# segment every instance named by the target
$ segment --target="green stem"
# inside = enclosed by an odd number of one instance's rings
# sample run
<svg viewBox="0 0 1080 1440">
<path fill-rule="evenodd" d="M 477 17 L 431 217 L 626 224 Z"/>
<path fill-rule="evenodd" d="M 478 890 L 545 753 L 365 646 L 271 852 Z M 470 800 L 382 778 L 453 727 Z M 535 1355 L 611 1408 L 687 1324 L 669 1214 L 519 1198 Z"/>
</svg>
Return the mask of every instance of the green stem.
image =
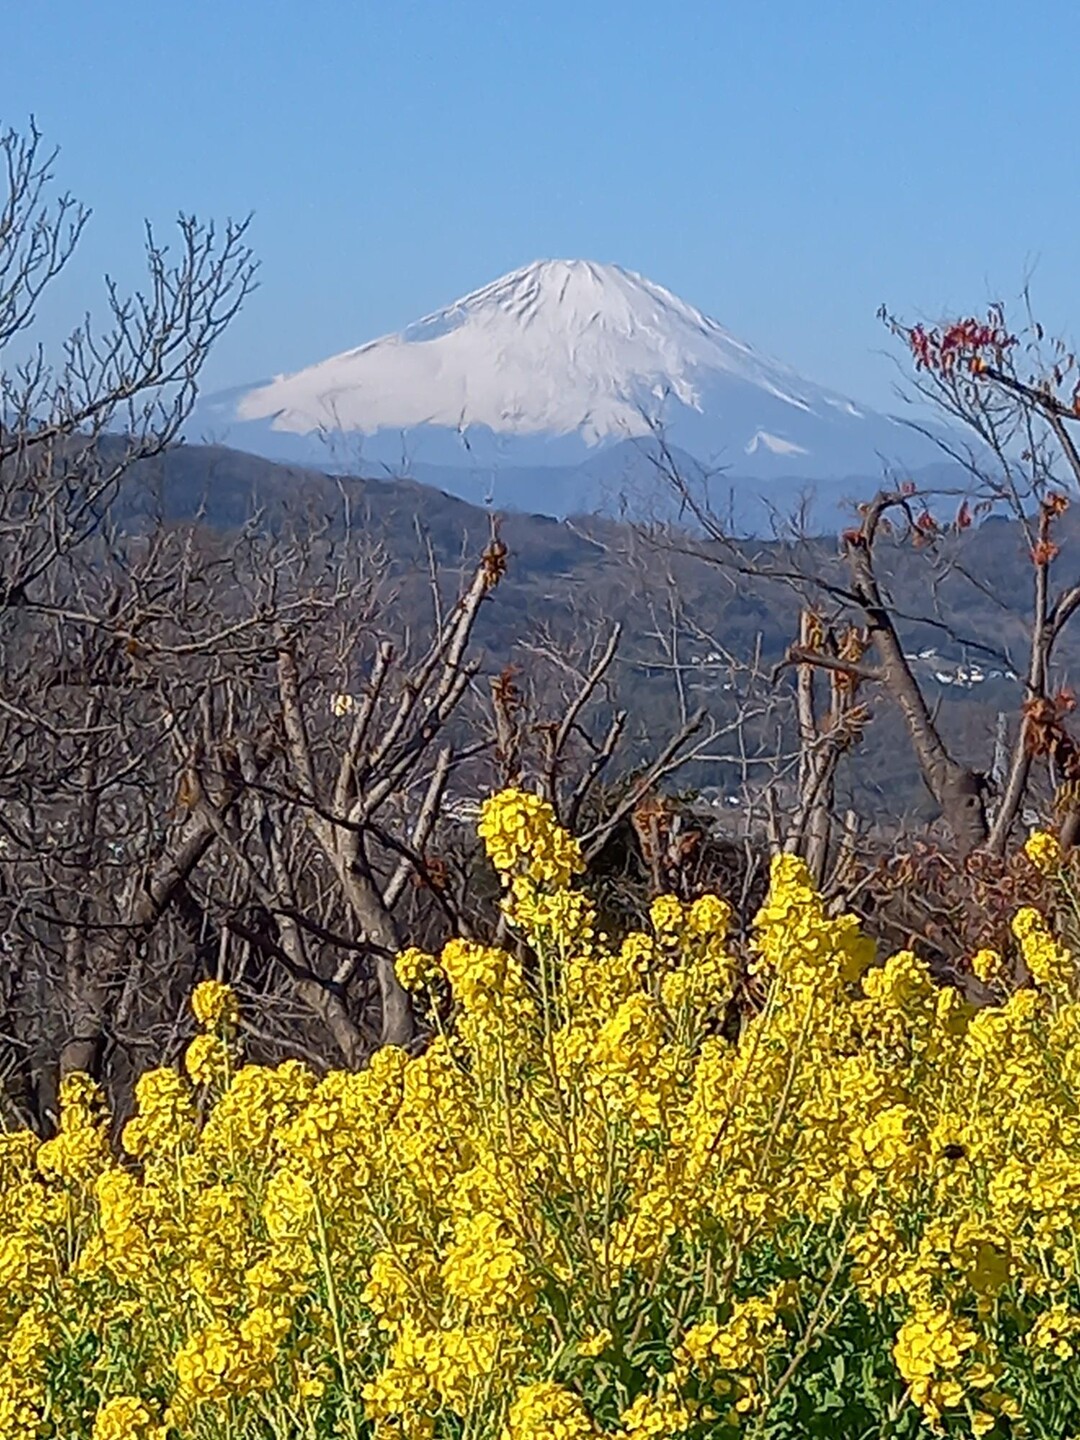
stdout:
<svg viewBox="0 0 1080 1440">
<path fill-rule="evenodd" d="M 320 1261 L 327 1293 L 327 1301 L 330 1311 L 342 1385 L 346 1400 L 350 1440 L 360 1440 L 350 1371 L 347 1361 L 339 1302 L 330 1259 L 325 1223 L 317 1191 L 313 1187 L 314 1211 L 319 1241 Z"/>
</svg>

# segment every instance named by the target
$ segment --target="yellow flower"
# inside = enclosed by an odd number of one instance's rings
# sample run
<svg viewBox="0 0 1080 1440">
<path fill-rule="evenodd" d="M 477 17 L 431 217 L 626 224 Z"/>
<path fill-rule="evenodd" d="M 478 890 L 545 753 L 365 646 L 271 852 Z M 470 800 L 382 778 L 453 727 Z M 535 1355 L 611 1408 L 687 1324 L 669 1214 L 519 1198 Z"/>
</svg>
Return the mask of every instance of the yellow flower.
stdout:
<svg viewBox="0 0 1080 1440">
<path fill-rule="evenodd" d="M 535 1289 L 528 1271 L 526 1258 L 510 1226 L 500 1217 L 481 1211 L 467 1215 L 456 1228 L 456 1239 L 449 1245 L 442 1269 L 442 1279 L 448 1294 L 465 1303 L 472 1315 L 489 1316 L 510 1311 L 515 1306 L 526 1306 L 531 1303 Z"/>
<path fill-rule="evenodd" d="M 581 1356 L 587 1358 L 594 1358 L 600 1355 L 611 1345 L 613 1337 L 610 1329 L 605 1328 L 580 1339 L 577 1345 L 577 1353 Z"/>
<path fill-rule="evenodd" d="M 580 876 L 582 852 L 540 798 L 511 790 L 484 806 L 484 840 L 501 877 L 505 943 L 448 938 L 437 957 L 406 947 L 396 962 L 406 985 L 443 981 L 439 1034 L 415 1054 L 384 1045 L 356 1072 L 242 1062 L 235 995 L 216 980 L 199 985 L 192 1000 L 200 1031 L 178 1064 L 139 1077 L 120 1155 L 102 1089 L 86 1076 L 65 1077 L 51 1137 L 0 1130 L 0 1437 L 33 1440 L 43 1429 L 100 1440 L 262 1433 L 270 1417 L 318 1434 L 351 1403 L 371 1440 L 436 1440 L 460 1434 L 506 1440 L 666 1440 L 782 1424 L 767 1402 L 782 1375 L 800 1412 L 827 1385 L 921 1433 L 1058 1433 L 1080 1351 L 1080 991 L 1071 953 L 1036 909 L 1018 911 L 1013 927 L 1033 982 L 976 1009 L 912 950 L 882 956 L 852 916 L 832 913 L 796 856 L 777 856 L 751 947 L 726 939 L 732 912 L 718 896 L 656 899 L 644 928 L 609 934 Z M 822 1347 L 800 1346 L 815 1312 L 886 1350 L 835 1375 Z M 971 964 L 990 984 L 1001 980 L 1000 956 L 981 950 Z"/>
<path fill-rule="evenodd" d="M 1048 831 L 1040 830 L 1031 833 L 1024 844 L 1024 851 L 1031 863 L 1044 874 L 1053 874 L 1061 867 L 1063 856 L 1059 840 Z"/>
<path fill-rule="evenodd" d="M 153 1421 L 152 1415 L 145 1403 L 136 1397 L 124 1395 L 105 1401 L 99 1408 L 95 1417 L 92 1433 L 92 1440 L 142 1440 Z"/>
<path fill-rule="evenodd" d="M 1080 1315 L 1072 1312 L 1064 1305 L 1055 1305 L 1038 1316 L 1025 1341 L 1034 1352 L 1048 1352 L 1059 1360 L 1071 1361 L 1080 1349 Z"/>
<path fill-rule="evenodd" d="M 785 1331 L 777 1313 L 775 1297 L 752 1297 L 735 1305 L 724 1323 L 709 1320 L 699 1322 L 689 1329 L 675 1354 L 677 1378 L 694 1373 L 704 1385 L 715 1390 L 742 1415 L 752 1410 L 760 1402 L 759 1383 L 768 1354 L 784 1343 Z"/>
<path fill-rule="evenodd" d="M 684 912 L 682 903 L 674 895 L 662 895 L 653 900 L 650 909 L 650 919 L 654 930 L 660 938 L 674 938 L 684 924 Z"/>
<path fill-rule="evenodd" d="M 501 1440 L 590 1440 L 598 1433 L 581 1399 L 554 1382 L 542 1381 L 525 1385 L 519 1389 L 511 1405 L 506 1424 L 501 1435 Z"/>
<path fill-rule="evenodd" d="M 484 801 L 478 832 L 496 869 L 506 877 L 520 869 L 531 879 L 557 887 L 568 886 L 572 876 L 584 870 L 584 861 L 577 841 L 557 825 L 551 805 L 536 795 L 517 790 L 506 790 Z"/>
<path fill-rule="evenodd" d="M 239 1017 L 238 1003 L 234 992 L 230 986 L 217 980 L 210 979 L 199 983 L 191 995 L 191 1007 L 199 1023 L 208 1030 L 230 1030 L 236 1027 Z"/>
<path fill-rule="evenodd" d="M 179 1350 L 175 1358 L 175 1370 L 182 1392 L 197 1402 L 228 1399 L 238 1387 L 240 1364 L 240 1341 L 235 1332 L 224 1321 L 215 1321 L 190 1337 Z"/>
<path fill-rule="evenodd" d="M 155 1155 L 171 1155 L 189 1146 L 195 1140 L 197 1116 L 190 1085 L 175 1069 L 164 1067 L 148 1071 L 139 1077 L 135 1084 L 136 1115 L 124 1128 L 122 1135 L 123 1148 L 132 1156 L 146 1158 Z"/>
<path fill-rule="evenodd" d="M 976 952 L 972 959 L 972 970 L 976 977 L 985 984 L 991 984 L 1000 979 L 1002 972 L 1002 962 L 1000 954 L 993 949 L 983 948 Z"/>
<path fill-rule="evenodd" d="M 432 983 L 438 976 L 440 972 L 438 964 L 434 956 L 416 947 L 409 947 L 398 954 L 395 961 L 395 970 L 398 980 L 406 990 L 417 991 Z"/>
<path fill-rule="evenodd" d="M 1024 907 L 1015 914 L 1012 925 L 1013 932 L 1019 941 L 1024 961 L 1034 980 L 1041 988 L 1057 998 L 1070 994 L 1076 981 L 1076 968 L 1071 952 L 1056 941 L 1043 917 L 1033 907 Z"/>
<path fill-rule="evenodd" d="M 655 1396 L 645 1391 L 641 1392 L 630 1406 L 620 1414 L 618 1440 L 677 1440 L 687 1432 L 694 1420 L 693 1411 L 670 1384 L 663 1384 Z M 738 1414 L 732 1408 L 732 1419 L 738 1424 Z"/>
<path fill-rule="evenodd" d="M 966 1357 L 976 1346 L 978 1337 L 968 1323 L 945 1308 L 930 1302 L 920 1302 L 898 1332 L 893 1349 L 894 1360 L 901 1375 L 909 1385 L 912 1401 L 921 1408 L 933 1427 L 939 1423 L 944 1412 L 959 1407 L 966 1394 L 962 1376 Z"/>
<path fill-rule="evenodd" d="M 203 1032 L 193 1038 L 184 1053 L 184 1068 L 195 1085 L 208 1085 L 226 1082 L 230 1065 L 229 1045 L 219 1035 L 212 1032 Z"/>
</svg>

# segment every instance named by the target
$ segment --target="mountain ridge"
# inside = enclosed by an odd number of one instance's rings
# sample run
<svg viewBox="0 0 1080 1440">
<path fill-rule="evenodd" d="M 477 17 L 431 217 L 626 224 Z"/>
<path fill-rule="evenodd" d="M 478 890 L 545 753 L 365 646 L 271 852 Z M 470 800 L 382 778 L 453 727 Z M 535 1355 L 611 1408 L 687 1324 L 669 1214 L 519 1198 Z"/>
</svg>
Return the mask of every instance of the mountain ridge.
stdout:
<svg viewBox="0 0 1080 1440">
<path fill-rule="evenodd" d="M 771 501 L 783 504 L 791 484 L 881 472 L 883 465 L 922 466 L 940 458 L 932 441 L 894 417 L 882 415 L 760 353 L 669 290 L 624 267 L 588 261 L 539 261 L 508 274 L 403 328 L 290 374 L 206 397 L 189 432 L 273 458 L 355 469 L 358 460 L 408 473 L 415 464 L 486 470 L 579 466 L 633 441 L 647 450 L 658 434 L 706 469 L 725 468 L 747 492 L 768 488 Z M 544 486 L 519 500 L 525 508 L 537 508 Z"/>
<path fill-rule="evenodd" d="M 478 636 L 492 676 L 509 660 L 528 665 L 528 636 L 545 633 L 572 647 L 587 626 L 624 625 L 616 698 L 632 715 L 635 743 L 663 730 L 671 715 L 671 666 L 650 608 L 676 593 L 686 622 L 679 652 L 692 698 L 716 707 L 720 719 L 730 718 L 728 692 L 717 669 L 717 640 L 727 655 L 753 659 L 766 673 L 784 657 L 797 625 L 791 589 L 771 579 L 718 583 L 722 573 L 696 554 L 700 542 L 648 543 L 638 527 L 598 515 L 562 522 L 543 514 L 499 513 L 499 533 L 509 548 L 509 571 L 483 608 Z M 184 445 L 138 464 L 132 485 L 121 492 L 124 525 L 198 522 L 225 537 L 256 521 L 268 533 L 338 533 L 347 513 L 355 534 L 385 559 L 399 592 L 394 607 L 422 633 L 430 612 L 430 559 L 449 579 L 465 573 L 488 539 L 494 511 L 410 480 L 334 475 L 271 463 L 248 453 Z M 998 713 L 1020 704 L 1030 598 L 1030 552 L 1022 527 L 1005 517 L 988 516 L 958 538 L 965 561 L 936 576 L 922 551 L 885 542 L 880 571 L 903 621 L 900 634 L 946 734 L 988 750 Z M 867 784 L 888 803 L 926 804 L 900 716 L 880 688 L 866 692 L 875 717 L 866 746 L 860 748 L 851 783 Z M 797 547 L 802 558 L 844 581 L 835 531 Z M 1007 656 L 1007 667 L 996 668 L 981 652 L 941 640 L 948 627 L 988 639 Z M 765 561 L 778 542 L 765 539 L 745 547 L 747 562 Z M 1080 516 L 1063 516 L 1062 543 L 1080 543 Z M 1067 668 L 1080 662 L 1080 643 L 1065 635 L 1060 658 Z M 933 579 L 934 600 L 928 621 L 906 618 L 928 613 L 927 585 Z"/>
</svg>

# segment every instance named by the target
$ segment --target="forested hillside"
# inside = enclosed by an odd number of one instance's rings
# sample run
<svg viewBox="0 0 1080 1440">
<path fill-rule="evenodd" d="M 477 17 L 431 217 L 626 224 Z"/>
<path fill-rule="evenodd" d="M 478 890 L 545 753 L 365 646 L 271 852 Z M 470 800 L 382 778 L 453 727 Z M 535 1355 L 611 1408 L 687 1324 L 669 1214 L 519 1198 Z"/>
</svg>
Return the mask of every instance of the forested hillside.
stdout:
<svg viewBox="0 0 1080 1440">
<path fill-rule="evenodd" d="M 146 463 L 128 500 L 130 525 L 136 511 L 182 523 L 197 518 L 221 536 L 253 524 L 271 533 L 306 516 L 341 533 L 347 523 L 381 553 L 395 580 L 396 615 L 419 626 L 426 612 L 429 564 L 454 574 L 486 541 L 494 517 L 510 553 L 506 579 L 478 617 L 477 634 L 492 674 L 508 663 L 527 666 L 539 637 L 570 645 L 606 622 L 625 627 L 611 679 L 616 702 L 626 706 L 643 753 L 679 709 L 702 706 L 727 723 L 753 695 L 756 709 L 771 695 L 791 690 L 791 674 L 774 672 L 797 637 L 797 604 L 817 601 L 813 585 L 768 578 L 769 570 L 805 571 L 840 577 L 839 534 L 741 542 L 739 554 L 758 579 L 709 562 L 710 546 L 692 526 L 579 515 L 562 522 L 540 515 L 485 510 L 410 480 L 332 476 L 218 447 L 182 446 Z M 997 715 L 1017 708 L 1028 640 L 1032 577 L 1028 543 L 1017 521 L 992 514 L 959 535 L 944 533 L 932 550 L 899 543 L 884 549 L 883 567 L 905 645 L 947 732 L 980 764 L 990 768 Z M 841 779 L 853 803 L 875 811 L 882 824 L 934 813 L 892 704 L 872 690 L 864 694 L 874 719 Z M 743 777 L 731 763 L 694 762 L 681 777 L 686 785 L 735 792 Z M 768 725 L 746 721 L 754 746 L 775 744 L 774 715 Z M 1061 545 L 1076 545 L 1080 521 L 1070 512 L 1061 518 Z M 1077 648 L 1066 633 L 1060 653 L 1067 673 Z M 942 470 L 936 488 L 953 489 L 959 476 Z M 657 506 L 664 498 L 664 477 L 657 476 Z M 873 496 L 873 481 L 865 481 L 864 500 Z"/>
</svg>

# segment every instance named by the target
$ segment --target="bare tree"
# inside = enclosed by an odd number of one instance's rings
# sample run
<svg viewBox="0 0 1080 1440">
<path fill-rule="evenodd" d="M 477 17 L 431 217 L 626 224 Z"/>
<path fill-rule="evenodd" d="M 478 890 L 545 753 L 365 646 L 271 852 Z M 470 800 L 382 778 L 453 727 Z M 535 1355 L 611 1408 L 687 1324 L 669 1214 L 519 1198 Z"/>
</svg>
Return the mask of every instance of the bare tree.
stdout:
<svg viewBox="0 0 1080 1440">
<path fill-rule="evenodd" d="M 356 930 L 332 973 L 331 993 L 348 989 L 365 954 L 372 963 L 378 986 L 381 1043 L 409 1044 L 414 1026 L 408 998 L 396 978 L 394 960 L 405 943 L 396 914 L 411 879 L 433 884 L 427 853 L 451 772 L 487 743 L 460 727 L 461 712 L 480 662 L 469 646 L 481 603 L 503 576 L 506 549 L 494 534 L 486 550 L 445 612 L 434 575 L 432 638 L 417 654 L 399 651 L 389 633 L 372 618 L 361 628 L 350 615 L 335 647 L 318 628 L 282 625 L 275 636 L 276 686 L 283 730 L 284 770 L 276 789 L 257 785 L 260 826 L 243 841 L 235 835 L 232 849 L 259 887 L 260 901 L 275 919 L 278 943 L 296 969 L 311 970 L 303 952 L 311 929 L 298 914 L 296 875 L 290 875 L 285 836 L 293 817 L 298 818 L 333 877 L 344 910 Z M 338 1015 L 335 1036 L 350 1063 L 358 1063 L 371 1045 Z M 336 653 L 344 681 L 329 676 L 326 655 Z M 257 833 L 264 838 L 263 852 L 252 846 Z M 433 886 L 447 906 L 449 898 Z"/>
<path fill-rule="evenodd" d="M 122 648 L 124 594 L 96 588 L 80 557 L 100 534 L 110 504 L 137 462 L 158 453 L 176 437 L 194 401 L 198 378 L 212 345 L 253 288 L 255 271 L 244 222 L 227 224 L 222 232 L 184 215 L 175 261 L 147 228 L 147 280 L 144 288 L 125 296 L 114 281 L 106 281 L 107 324 L 100 330 L 87 318 L 70 332 L 55 358 L 31 338 L 38 305 L 74 254 L 90 213 L 67 193 L 52 195 L 54 152 L 32 124 L 28 133 L 0 133 L 0 170 L 6 183 L 0 198 L 0 775 L 5 853 L 3 888 L 9 956 L 22 922 L 45 944 L 62 973 L 68 1020 L 58 1041 L 63 1069 L 90 1064 L 100 1040 L 100 1016 L 106 983 L 124 950 L 156 919 L 208 843 L 197 826 L 188 828 L 147 863 L 125 906 L 124 932 L 88 944 L 91 902 L 77 878 L 94 869 L 103 824 L 112 823 L 109 796 L 141 763 L 130 728 L 117 733 L 108 697 L 130 687 L 139 638 L 130 625 Z M 58 938 L 44 938 L 39 904 L 53 905 L 57 895 L 75 895 Z M 52 885 L 22 887 L 23 862 L 38 852 L 49 857 Z M 69 623 L 86 600 L 88 613 Z M 95 559 L 108 558 L 108 541 Z"/>
<path fill-rule="evenodd" d="M 1033 571 L 1023 700 L 1002 795 L 984 839 L 993 853 L 1003 853 L 1024 801 L 1035 758 L 1056 756 L 1062 763 L 1061 780 L 1080 780 L 1080 762 L 1061 722 L 1061 690 L 1054 687 L 1053 665 L 1056 647 L 1080 604 L 1080 582 L 1075 568 L 1062 579 L 1056 528 L 1072 497 L 1080 493 L 1080 455 L 1071 429 L 1080 421 L 1080 380 L 1075 357 L 1061 340 L 1048 341 L 1025 296 L 1027 323 L 1019 334 L 1010 333 L 1002 306 L 994 306 L 983 320 L 971 317 L 941 326 L 908 325 L 886 315 L 891 330 L 906 343 L 915 363 L 916 390 L 973 440 L 965 448 L 945 437 L 938 442 L 969 478 L 973 494 L 958 511 L 958 524 L 966 530 L 977 514 L 993 510 L 1010 515 L 1025 539 Z M 1074 844 L 1080 825 L 1077 797 L 1066 789 L 1059 792 L 1066 838 Z M 923 536 L 933 540 L 940 526 L 927 507 L 918 518 Z"/>
<path fill-rule="evenodd" d="M 1070 429 L 1080 416 L 1075 361 L 1059 344 L 1045 358 L 1041 328 L 1031 320 L 1023 342 L 1008 332 L 999 309 L 982 322 L 967 320 L 931 329 L 888 321 L 915 359 L 915 389 L 951 422 L 948 430 L 919 424 L 940 445 L 950 468 L 939 475 L 893 481 L 858 509 L 856 522 L 841 533 L 838 550 L 791 521 L 768 543 L 737 536 L 712 508 L 706 492 L 683 474 L 660 438 L 658 466 L 692 528 L 665 532 L 663 545 L 694 555 L 730 577 L 793 591 L 804 617 L 803 632 L 786 657 L 794 665 L 802 753 L 795 845 L 821 874 L 833 837 L 831 783 L 838 755 L 849 748 L 867 713 L 860 707 L 849 710 L 842 726 L 821 730 L 814 715 L 812 670 L 830 675 L 833 688 L 881 690 L 901 715 L 921 776 L 962 856 L 984 848 L 1002 855 L 1026 800 L 1035 759 L 1047 756 L 1065 782 L 1080 779 L 1080 760 L 1062 724 L 1068 698 L 1052 678 L 1055 647 L 1080 603 L 1080 589 L 1072 576 L 1054 588 L 1052 570 L 1061 552 L 1056 533 L 1070 492 L 1080 484 L 1080 459 Z M 928 629 L 1004 672 L 1024 669 L 1024 685 L 1001 794 L 991 797 L 984 758 L 967 755 L 942 729 L 936 705 L 904 644 L 914 628 Z M 1008 517 L 1028 550 L 1032 569 L 1030 611 L 1012 614 L 999 633 L 969 633 L 958 593 L 987 594 L 989 588 L 968 557 L 982 520 L 990 514 Z M 1074 787 L 1058 787 L 1067 838 L 1077 833 Z M 1014 656 L 1018 641 L 1028 653 L 1022 665 Z"/>
<path fill-rule="evenodd" d="M 160 452 L 178 433 L 194 402 L 199 375 L 211 348 L 254 287 L 255 266 L 246 240 L 247 222 L 228 222 L 221 233 L 191 216 L 180 216 L 177 258 L 146 230 L 147 279 L 143 288 L 125 296 L 114 281 L 106 280 L 107 324 L 99 330 L 88 317 L 69 333 L 56 360 L 29 338 L 39 304 L 71 258 L 89 219 L 89 211 L 67 193 L 51 198 L 55 151 L 47 151 L 33 126 L 26 136 L 10 129 L 0 135 L 0 160 L 7 182 L 0 202 L 0 442 L 0 610 L 22 602 L 54 563 L 93 534 L 109 501 L 136 460 Z M 14 354 L 22 339 L 28 341 L 24 355 Z"/>
</svg>

